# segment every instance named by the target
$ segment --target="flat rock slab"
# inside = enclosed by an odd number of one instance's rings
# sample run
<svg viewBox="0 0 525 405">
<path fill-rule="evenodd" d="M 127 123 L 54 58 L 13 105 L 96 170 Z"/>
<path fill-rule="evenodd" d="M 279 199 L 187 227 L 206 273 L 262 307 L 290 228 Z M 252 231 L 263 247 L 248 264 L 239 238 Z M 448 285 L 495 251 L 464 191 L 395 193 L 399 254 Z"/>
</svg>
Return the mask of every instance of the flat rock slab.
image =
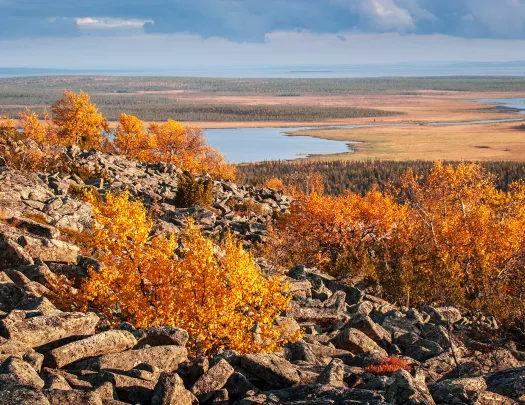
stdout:
<svg viewBox="0 0 525 405">
<path fill-rule="evenodd" d="M 0 405 L 50 405 L 50 403 L 44 394 L 40 391 L 23 388 L 17 388 L 15 389 L 4 389 L 0 390 Z M 66 405 L 64 403 L 60 405 Z"/>
<path fill-rule="evenodd" d="M 173 345 L 171 346 L 161 346 L 135 350 L 131 350 L 121 353 L 110 354 L 88 359 L 75 363 L 72 368 L 78 370 L 91 370 L 95 371 L 108 370 L 112 370 L 129 371 L 139 364 L 144 363 L 157 367 L 162 370 L 168 372 L 175 371 L 180 363 L 187 361 L 187 350 L 183 347 Z"/>
<path fill-rule="evenodd" d="M 290 362 L 273 353 L 262 353 L 258 354 L 249 354 L 242 356 L 240 360 L 241 366 L 263 380 L 272 388 L 285 388 L 290 387 L 300 382 L 300 377 L 297 371 Z"/>
<path fill-rule="evenodd" d="M 59 313 L 57 314 L 47 315 L 30 318 L 19 322 L 8 323 L 4 322 L 3 325 L 7 333 L 9 339 L 16 340 L 33 348 L 63 339 L 76 336 L 94 335 L 96 326 L 99 321 L 99 317 L 93 313 Z"/>
<path fill-rule="evenodd" d="M 386 351 L 379 346 L 363 332 L 359 330 L 351 328 L 348 328 L 341 331 L 336 337 L 331 340 L 335 347 L 341 349 L 350 351 L 354 354 L 367 353 L 367 352 L 374 353 L 387 357 L 388 355 Z"/>
<path fill-rule="evenodd" d="M 52 350 L 46 354 L 45 362 L 48 367 L 61 368 L 64 366 L 85 358 L 122 352 L 135 346 L 137 341 L 132 333 L 122 330 L 110 330 L 87 338 L 70 343 Z"/>
<path fill-rule="evenodd" d="M 64 390 L 48 389 L 42 391 L 45 396 L 48 400 L 51 405 L 103 405 L 101 398 L 96 394 L 92 392 L 87 391 L 73 390 Z"/>
</svg>

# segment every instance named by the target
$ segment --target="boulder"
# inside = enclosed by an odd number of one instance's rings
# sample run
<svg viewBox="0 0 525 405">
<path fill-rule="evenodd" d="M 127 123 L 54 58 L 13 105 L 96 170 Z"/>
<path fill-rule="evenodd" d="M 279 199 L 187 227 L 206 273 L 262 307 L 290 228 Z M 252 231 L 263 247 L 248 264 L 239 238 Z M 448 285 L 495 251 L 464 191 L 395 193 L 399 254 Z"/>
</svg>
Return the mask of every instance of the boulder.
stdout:
<svg viewBox="0 0 525 405">
<path fill-rule="evenodd" d="M 200 402 L 206 402 L 210 397 L 213 391 L 222 389 L 234 371 L 233 367 L 225 360 L 222 359 L 199 378 L 191 388 L 191 392 L 198 398 Z"/>
<path fill-rule="evenodd" d="M 262 353 L 258 354 L 248 354 L 241 357 L 240 362 L 242 367 L 248 370 L 253 374 L 265 382 L 269 387 L 278 389 L 290 387 L 300 382 L 300 377 L 293 365 L 283 358 L 273 353 Z"/>
<path fill-rule="evenodd" d="M 342 388 L 345 386 L 343 381 L 344 377 L 344 362 L 340 359 L 334 358 L 326 368 L 322 372 L 317 379 L 317 383 L 330 386 Z"/>
<path fill-rule="evenodd" d="M 52 350 L 46 354 L 45 363 L 50 367 L 59 368 L 85 358 L 122 352 L 135 346 L 138 343 L 132 333 L 121 330 L 110 330 L 96 335 L 91 336 L 87 338 L 69 343 Z"/>
<path fill-rule="evenodd" d="M 232 400 L 233 399 L 237 399 L 243 397 L 250 391 L 257 391 L 256 387 L 242 374 L 238 372 L 234 372 L 230 377 L 227 382 L 225 386 Z"/>
<path fill-rule="evenodd" d="M 0 365 L 0 387 L 23 387 L 36 389 L 40 389 L 44 388 L 44 382 L 30 364 L 26 363 L 26 362 L 14 357 L 10 357 Z"/>
<path fill-rule="evenodd" d="M 149 328 L 144 330 L 145 336 L 139 340 L 139 347 L 147 346 L 155 346 L 170 345 L 185 346 L 189 338 L 187 331 L 183 329 L 171 326 L 161 326 L 159 327 L 155 327 Z"/>
<path fill-rule="evenodd" d="M 33 260 L 30 254 L 24 251 L 24 250 L 19 244 L 0 233 L 0 270 L 13 267 L 24 265 L 29 265 L 33 264 Z"/>
<path fill-rule="evenodd" d="M 187 360 L 187 350 L 181 346 L 160 346 L 129 351 L 99 356 L 94 358 L 83 360 L 72 365 L 70 367 L 77 370 L 82 370 L 82 369 L 98 371 L 103 370 L 114 370 L 129 371 L 139 364 L 145 363 L 167 372 L 171 372 L 177 369 L 178 365 Z"/>
<path fill-rule="evenodd" d="M 39 316 L 26 319 L 19 322 L 8 323 L 3 320 L 3 326 L 7 333 L 9 339 L 16 340 L 31 347 L 39 347 L 51 342 L 55 342 L 65 338 L 80 337 L 94 334 L 99 317 L 93 313 L 58 313 L 56 314 Z"/>
<path fill-rule="evenodd" d="M 414 377 L 405 370 L 402 369 L 395 372 L 389 379 L 386 394 L 386 398 L 394 404 L 405 405 L 436 405 L 425 383 L 425 378 L 423 374 L 417 373 Z"/>
<path fill-rule="evenodd" d="M 92 392 L 87 391 L 73 390 L 67 390 L 47 389 L 42 391 L 45 396 L 48 400 L 51 405 L 66 405 L 64 404 L 73 405 L 103 405 L 101 398 L 96 394 Z"/>
<path fill-rule="evenodd" d="M 352 328 L 345 328 L 330 341 L 336 348 L 346 350 L 356 354 L 369 352 L 378 354 L 386 357 L 388 355 L 386 351 L 380 347 L 371 339 L 365 334 L 359 330 Z"/>
<path fill-rule="evenodd" d="M 374 322 L 369 316 L 362 314 L 358 314 L 351 319 L 350 323 L 351 327 L 359 330 L 367 335 L 371 339 L 383 347 L 388 346 L 392 343 L 391 334 L 387 331 L 380 325 Z"/>
<path fill-rule="evenodd" d="M 182 380 L 176 373 L 162 373 L 154 389 L 151 405 L 198 405 L 198 400 L 191 392 L 186 389 Z"/>
<path fill-rule="evenodd" d="M 518 367 L 499 371 L 490 374 L 485 377 L 489 391 L 515 399 L 519 399 L 525 395 L 525 367 Z"/>
<path fill-rule="evenodd" d="M 35 390 L 26 388 L 7 388 L 1 387 L 4 389 L 0 389 L 0 405 L 50 405 L 50 403 L 44 394 L 40 391 Z"/>
</svg>

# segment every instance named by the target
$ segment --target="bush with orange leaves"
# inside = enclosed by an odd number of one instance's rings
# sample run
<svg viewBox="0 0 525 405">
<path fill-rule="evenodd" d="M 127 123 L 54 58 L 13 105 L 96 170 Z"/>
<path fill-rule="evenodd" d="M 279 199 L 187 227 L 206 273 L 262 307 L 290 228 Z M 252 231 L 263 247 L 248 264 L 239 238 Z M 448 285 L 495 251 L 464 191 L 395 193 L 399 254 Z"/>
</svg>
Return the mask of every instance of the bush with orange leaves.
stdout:
<svg viewBox="0 0 525 405">
<path fill-rule="evenodd" d="M 412 368 L 407 361 L 397 357 L 388 357 L 378 363 L 369 366 L 364 370 L 367 372 L 378 376 L 391 374 L 401 369 L 403 369 L 410 372 Z"/>
<path fill-rule="evenodd" d="M 289 260 L 285 265 L 302 264 L 308 266 L 316 266 L 334 275 L 348 277 L 373 273 L 373 259 L 370 255 L 370 249 L 379 247 L 391 237 L 399 221 L 405 214 L 405 208 L 398 205 L 393 198 L 384 195 L 377 191 L 372 191 L 365 196 L 349 193 L 342 196 L 326 196 L 315 188 L 311 194 L 297 193 L 291 208 L 291 214 L 285 217 L 278 226 L 275 236 L 280 246 L 276 248 L 275 253 L 284 249 Z"/>
<path fill-rule="evenodd" d="M 497 316 L 503 320 L 525 315 L 525 184 L 514 184 L 508 193 L 498 190 L 492 178 L 476 164 L 461 164 L 456 167 L 436 163 L 426 181 L 422 182 L 410 172 L 406 174 L 402 190 L 397 194 L 372 191 L 363 197 L 352 193 L 337 197 L 327 196 L 317 192 L 297 195 L 290 215 L 285 217 L 276 232 L 277 245 L 270 250 L 275 256 L 278 252 L 292 263 L 316 266 L 340 277 L 367 276 L 380 283 L 387 298 L 408 305 L 431 303 L 457 306 Z"/>
<path fill-rule="evenodd" d="M 218 248 L 190 221 L 184 231 L 186 236 L 179 238 L 150 237 L 153 223 L 147 216 L 141 201 L 130 201 L 128 193 L 117 195 L 108 194 L 106 203 L 94 194 L 88 192 L 87 197 L 93 206 L 95 221 L 92 239 L 96 255 L 103 265 L 100 271 L 92 270 L 76 292 L 65 279 L 57 290 L 58 296 L 57 302 L 64 308 L 80 310 L 96 309 L 106 314 L 112 323 L 127 321 L 140 328 L 161 325 L 174 325 L 186 329 L 191 336 L 190 346 L 195 354 L 208 354 L 220 348 L 227 347 L 241 352 L 268 351 L 276 350 L 289 340 L 299 336 L 286 336 L 286 325 L 276 326 L 274 321 L 288 307 L 291 297 L 286 295 L 287 286 L 279 277 L 268 279 L 258 269 L 251 255 L 243 251 L 241 244 L 232 235 L 227 235 Z"/>
<path fill-rule="evenodd" d="M 235 170 L 233 166 L 225 163 L 223 157 L 219 152 L 208 145 L 203 134 L 202 129 L 184 126 L 179 122 L 172 120 L 168 120 L 167 122 L 160 124 L 152 122 L 147 130 L 154 139 L 155 146 L 152 155 L 152 160 L 166 162 L 175 165 L 184 170 L 194 173 L 208 173 L 216 178 L 229 179 L 234 179 L 235 175 Z"/>
</svg>

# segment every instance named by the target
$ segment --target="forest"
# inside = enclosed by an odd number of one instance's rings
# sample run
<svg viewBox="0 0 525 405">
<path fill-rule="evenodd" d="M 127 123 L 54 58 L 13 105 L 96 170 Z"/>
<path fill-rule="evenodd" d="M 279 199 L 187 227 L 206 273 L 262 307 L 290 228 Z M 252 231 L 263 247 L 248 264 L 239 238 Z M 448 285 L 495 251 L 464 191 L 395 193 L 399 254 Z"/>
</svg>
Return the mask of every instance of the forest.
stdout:
<svg viewBox="0 0 525 405">
<path fill-rule="evenodd" d="M 271 161 L 258 163 L 242 164 L 237 166 L 237 177 L 240 182 L 257 185 L 262 184 L 273 178 L 279 178 L 285 186 L 293 185 L 305 192 L 308 186 L 308 179 L 315 174 L 319 175 L 323 182 L 325 193 L 332 195 L 340 195 L 348 191 L 364 195 L 374 187 L 382 191 L 388 188 L 400 188 L 403 175 L 410 169 L 424 181 L 429 174 L 433 163 L 429 161 L 416 161 L 296 161 L 292 162 L 284 161 Z M 494 175 L 496 186 L 503 191 L 508 191 L 510 183 L 525 179 L 525 162 L 517 162 L 495 161 L 478 163 L 488 172 Z M 443 162 L 456 167 L 460 162 Z"/>
</svg>

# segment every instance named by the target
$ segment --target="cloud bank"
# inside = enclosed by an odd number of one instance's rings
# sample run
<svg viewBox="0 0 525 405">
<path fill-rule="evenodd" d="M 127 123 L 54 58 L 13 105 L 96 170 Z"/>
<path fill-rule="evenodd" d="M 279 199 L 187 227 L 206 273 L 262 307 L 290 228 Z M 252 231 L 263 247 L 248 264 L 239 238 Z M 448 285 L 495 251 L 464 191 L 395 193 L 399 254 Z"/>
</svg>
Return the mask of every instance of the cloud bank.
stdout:
<svg viewBox="0 0 525 405">
<path fill-rule="evenodd" d="M 353 32 L 368 33 L 391 33 L 423 35 L 438 34 L 468 38 L 513 39 L 525 39 L 525 0 L 255 0 L 51 0 L 43 2 L 35 0 L 0 0 L 0 40 L 26 38 L 70 37 L 81 36 L 121 36 L 141 34 L 191 34 L 206 38 L 218 37 L 237 42 L 265 42 L 271 32 L 293 31 L 326 34 L 333 34 Z"/>
</svg>

